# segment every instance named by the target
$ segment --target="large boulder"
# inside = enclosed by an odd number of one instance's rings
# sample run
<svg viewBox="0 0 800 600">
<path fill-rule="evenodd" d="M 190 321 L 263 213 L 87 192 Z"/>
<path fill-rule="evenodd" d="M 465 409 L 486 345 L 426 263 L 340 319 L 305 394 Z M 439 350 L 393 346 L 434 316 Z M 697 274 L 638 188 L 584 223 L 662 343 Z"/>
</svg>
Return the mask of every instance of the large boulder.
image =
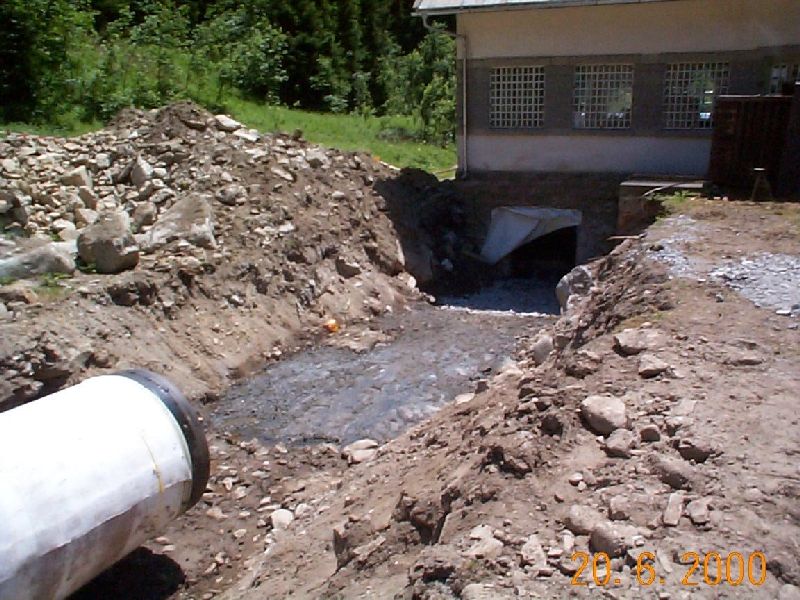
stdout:
<svg viewBox="0 0 800 600">
<path fill-rule="evenodd" d="M 213 230 L 213 210 L 208 196 L 198 193 L 192 193 L 180 199 L 161 215 L 151 230 L 149 235 L 146 239 L 147 246 L 152 249 L 160 247 L 177 240 L 184 240 L 196 246 L 204 248 L 212 248 L 216 246 Z"/>
<path fill-rule="evenodd" d="M 118 210 L 105 212 L 99 215 L 96 221 L 84 229 L 78 239 L 78 252 L 82 261 L 89 265 L 94 265 L 98 273 L 111 274 L 134 268 L 139 262 L 139 249 L 130 230 L 130 220 L 127 213 Z"/>
<path fill-rule="evenodd" d="M 71 274 L 75 269 L 75 263 L 73 257 L 74 242 L 72 243 L 50 243 L 0 261 L 0 279 L 21 279 L 49 273 L 62 273 Z"/>
</svg>

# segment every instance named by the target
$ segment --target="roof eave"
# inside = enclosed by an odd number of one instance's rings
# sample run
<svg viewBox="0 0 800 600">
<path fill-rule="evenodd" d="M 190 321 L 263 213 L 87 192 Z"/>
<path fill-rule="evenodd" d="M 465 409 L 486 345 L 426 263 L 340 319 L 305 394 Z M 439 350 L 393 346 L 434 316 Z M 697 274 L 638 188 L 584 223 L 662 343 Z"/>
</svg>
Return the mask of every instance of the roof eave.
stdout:
<svg viewBox="0 0 800 600">
<path fill-rule="evenodd" d="M 511 4 L 501 4 L 464 7 L 437 8 L 428 10 L 415 8 L 411 16 L 443 16 L 461 13 L 490 12 L 500 12 L 520 10 L 565 8 L 569 7 L 629 4 L 637 4 L 654 2 L 677 1 L 675 0 L 552 0 L 545 2 L 535 0 L 530 2 L 523 2 Z"/>
</svg>

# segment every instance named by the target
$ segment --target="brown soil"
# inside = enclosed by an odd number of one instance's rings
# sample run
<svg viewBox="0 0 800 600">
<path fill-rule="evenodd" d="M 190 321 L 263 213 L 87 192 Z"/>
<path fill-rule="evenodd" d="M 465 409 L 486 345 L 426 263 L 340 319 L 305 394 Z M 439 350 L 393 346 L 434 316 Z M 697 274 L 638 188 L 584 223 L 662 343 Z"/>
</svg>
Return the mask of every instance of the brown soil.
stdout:
<svg viewBox="0 0 800 600">
<path fill-rule="evenodd" d="M 84 589 L 80 598 L 512 598 L 609 597 L 618 598 L 795 598 L 799 593 L 800 484 L 797 397 L 800 386 L 800 335 L 794 319 L 761 308 L 712 280 L 672 277 L 651 251 L 663 239 L 683 235 L 681 222 L 666 220 L 592 265 L 596 287 L 550 329 L 557 350 L 538 367 L 529 348 L 486 385 L 380 448 L 373 460 L 350 466 L 331 444 L 304 448 L 266 447 L 209 431 L 213 473 L 202 501 L 155 540 Z M 326 173 L 298 172 L 294 183 L 276 181 L 269 166 L 246 166 L 228 149 L 226 167 L 249 185 L 267 185 L 265 194 L 249 193 L 250 203 L 214 209 L 226 251 L 204 254 L 197 269 L 169 259 L 189 251 L 176 244 L 147 260 L 134 272 L 155 300 L 119 307 L 109 290 L 132 276 L 77 275 L 54 301 L 41 296 L 11 303 L 17 317 L 2 324 L 0 397 L 9 405 L 97 373 L 130 366 L 152 368 L 174 378 L 195 400 L 213 401 L 232 379 L 320 335 L 323 321 L 334 316 L 358 332 L 358 320 L 404 302 L 409 292 L 395 257 L 400 220 L 387 217 L 398 197 L 413 200 L 425 184 L 403 178 L 366 157 L 338 155 L 339 166 Z M 725 258 L 765 251 L 800 255 L 800 213 L 797 206 L 694 201 L 682 208 L 701 224 L 681 248 L 696 261 L 712 265 Z M 713 553 L 765 554 L 768 571 L 762 585 L 706 584 L 717 576 Z M 586 397 L 600 394 L 623 398 L 628 421 L 610 437 L 592 430 L 580 407 Z M 156 127 L 141 138 L 158 143 L 171 135 L 196 136 L 182 117 L 159 131 L 161 114 L 128 116 L 141 128 Z M 580 560 L 572 555 L 602 549 L 611 554 L 609 584 L 600 590 L 590 568 L 575 576 Z M 276 227 L 290 217 L 296 231 L 264 249 L 257 246 L 254 217 Z M 621 351 L 614 335 L 632 328 L 651 345 L 635 356 Z M 336 273 L 336 255 L 359 262 L 363 273 L 347 278 Z M 642 356 L 662 360 L 664 371 L 647 379 L 639 373 Z M 277 508 L 291 509 L 295 518 L 285 529 L 274 528 L 270 517 Z M 653 585 L 643 585 L 642 551 L 655 556 Z M 698 552 L 701 566 L 683 583 L 692 565 L 685 553 Z M 332 190 L 346 190 L 346 200 L 331 203 Z M 322 283 L 308 298 L 308 279 Z M 676 515 L 664 514 L 669 504 L 681 507 Z M 301 142 L 277 137 L 290 147 Z"/>
<path fill-rule="evenodd" d="M 800 579 L 797 550 L 800 439 L 796 406 L 800 336 L 792 320 L 761 309 L 717 284 L 669 277 L 664 267 L 648 258 L 647 248 L 662 238 L 682 233 L 673 222 L 653 227 L 643 239 L 627 242 L 595 267 L 599 283 L 592 294 L 553 328 L 563 347 L 540 367 L 525 359 L 496 378 L 470 402 L 453 405 L 381 449 L 376 460 L 347 469 L 324 467 L 290 479 L 271 499 L 290 509 L 306 505 L 288 529 L 259 537 L 254 554 L 237 569 L 207 575 L 177 597 L 196 597 L 220 591 L 225 598 L 524 598 L 593 597 L 600 592 L 588 569 L 572 583 L 579 562 L 572 552 L 588 552 L 604 543 L 576 530 L 567 517 L 575 505 L 597 509 L 592 527 L 609 520 L 633 538 L 625 541 L 603 594 L 608 597 L 690 597 L 792 598 Z M 687 252 L 711 262 L 730 252 L 749 254 L 768 249 L 798 254 L 798 207 L 697 202 L 686 207 L 703 225 Z M 605 439 L 590 431 L 578 412 L 579 404 L 591 394 L 623 395 L 636 443 L 629 458 L 610 457 L 604 450 Z M 732 553 L 764 552 L 769 570 L 763 584 L 705 584 L 702 559 L 716 551 L 725 559 Z M 651 350 L 670 366 L 664 374 L 646 380 L 638 374 L 640 356 L 625 356 L 615 349 L 614 334 L 629 327 L 662 331 L 663 339 Z M 655 554 L 656 581 L 649 587 L 637 580 L 636 558 L 643 550 Z M 542 564 L 526 564 L 523 546 L 534 534 L 547 558 Z M 667 501 L 676 492 L 684 508 L 675 527 L 664 524 Z M 665 458 L 688 478 L 675 491 L 660 466 Z M 202 507 L 174 528 L 193 539 Z M 222 532 L 228 546 L 237 521 L 205 525 Z M 638 435 L 647 425 L 656 425 L 660 441 L 642 441 Z M 700 554 L 701 567 L 683 584 L 692 564 L 687 552 Z M 713 554 L 708 579 L 716 580 Z M 211 489 L 220 492 L 221 471 Z"/>
</svg>

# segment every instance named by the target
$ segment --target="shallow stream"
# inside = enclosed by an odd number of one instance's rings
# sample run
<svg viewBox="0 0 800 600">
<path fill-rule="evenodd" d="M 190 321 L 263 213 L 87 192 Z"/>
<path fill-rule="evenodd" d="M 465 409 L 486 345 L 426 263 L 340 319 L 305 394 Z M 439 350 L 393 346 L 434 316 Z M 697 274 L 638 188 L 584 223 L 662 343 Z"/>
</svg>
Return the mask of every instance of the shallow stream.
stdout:
<svg viewBox="0 0 800 600">
<path fill-rule="evenodd" d="M 323 345 L 300 352 L 269 366 L 262 372 L 232 387 L 215 407 L 211 417 L 217 429 L 230 432 L 243 439 L 257 438 L 266 443 L 281 442 L 299 444 L 322 442 L 347 443 L 364 437 L 384 441 L 396 436 L 415 423 L 425 418 L 459 394 L 473 390 L 475 381 L 488 376 L 514 355 L 520 341 L 533 336 L 555 318 L 550 315 L 557 306 L 552 288 L 542 292 L 532 280 L 514 280 L 502 282 L 474 296 L 448 299 L 449 305 L 435 306 L 419 304 L 397 314 L 386 315 L 369 326 L 381 341 L 362 352 L 334 346 Z M 339 336 L 352 335 L 345 330 Z"/>
</svg>

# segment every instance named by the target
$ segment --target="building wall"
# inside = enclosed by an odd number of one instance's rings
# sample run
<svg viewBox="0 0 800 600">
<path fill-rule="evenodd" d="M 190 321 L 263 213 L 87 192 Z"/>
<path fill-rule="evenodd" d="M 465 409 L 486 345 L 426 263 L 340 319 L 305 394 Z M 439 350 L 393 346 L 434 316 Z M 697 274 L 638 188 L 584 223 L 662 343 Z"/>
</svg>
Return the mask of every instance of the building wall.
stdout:
<svg viewBox="0 0 800 600">
<path fill-rule="evenodd" d="M 732 51 L 794 45 L 800 43 L 800 6 L 797 0 L 673 0 L 675 1 L 562 8 L 463 13 L 458 16 L 458 31 L 469 36 L 471 58 L 550 56 L 588 56 L 600 54 L 645 54 Z"/>
<path fill-rule="evenodd" d="M 675 0 L 669 2 L 469 13 L 458 16 L 458 30 L 468 38 L 468 112 L 467 167 L 473 171 L 533 171 L 670 173 L 703 176 L 708 166 L 711 130 L 667 130 L 662 110 L 664 78 L 670 63 L 723 61 L 730 64 L 729 94 L 756 94 L 766 92 L 772 66 L 781 62 L 800 63 L 800 0 Z M 573 93 L 575 65 L 624 63 L 634 65 L 632 127 L 622 130 L 573 129 Z M 489 121 L 489 79 L 496 66 L 544 66 L 545 78 L 544 122 L 540 129 L 491 129 Z M 459 97 L 459 141 L 461 169 L 465 167 L 461 123 L 462 105 Z"/>
</svg>

